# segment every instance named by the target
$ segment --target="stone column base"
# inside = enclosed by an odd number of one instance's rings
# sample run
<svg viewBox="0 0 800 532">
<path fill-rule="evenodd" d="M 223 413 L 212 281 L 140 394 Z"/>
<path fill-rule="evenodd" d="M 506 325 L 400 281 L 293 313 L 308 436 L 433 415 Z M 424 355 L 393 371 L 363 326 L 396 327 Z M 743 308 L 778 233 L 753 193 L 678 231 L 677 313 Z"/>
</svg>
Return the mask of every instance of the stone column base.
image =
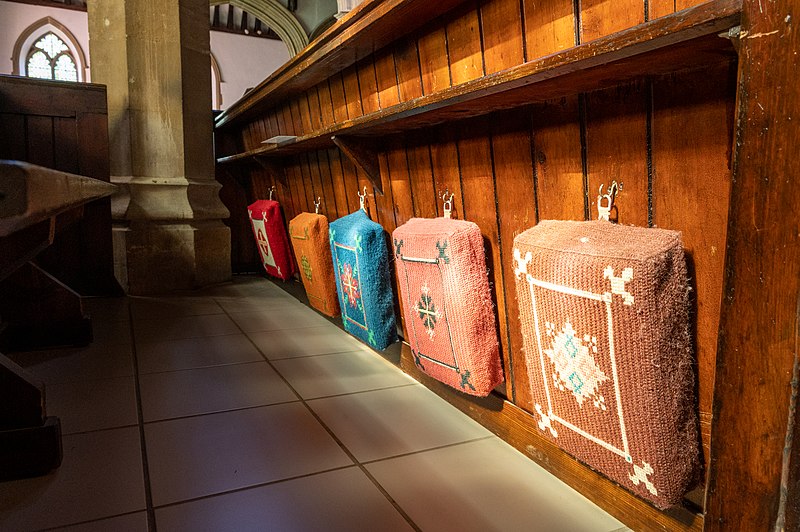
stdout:
<svg viewBox="0 0 800 532">
<path fill-rule="evenodd" d="M 113 230 L 115 275 L 120 283 L 130 295 L 144 295 L 199 288 L 206 285 L 228 281 L 231 277 L 230 246 L 230 229 L 219 220 L 189 222 L 161 222 L 149 221 L 115 222 Z"/>
</svg>

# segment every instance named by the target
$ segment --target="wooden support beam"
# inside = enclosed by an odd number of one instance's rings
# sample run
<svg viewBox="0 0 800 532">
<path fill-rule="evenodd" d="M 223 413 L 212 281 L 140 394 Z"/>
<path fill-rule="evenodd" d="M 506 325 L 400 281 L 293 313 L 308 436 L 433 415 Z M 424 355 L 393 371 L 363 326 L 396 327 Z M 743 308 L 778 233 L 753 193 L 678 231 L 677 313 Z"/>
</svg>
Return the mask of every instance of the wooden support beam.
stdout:
<svg viewBox="0 0 800 532">
<path fill-rule="evenodd" d="M 366 139 L 353 137 L 333 136 L 332 140 L 341 151 L 360 171 L 364 173 L 371 182 L 378 193 L 382 196 L 384 195 L 377 153 Z"/>
<path fill-rule="evenodd" d="M 255 161 L 272 175 L 272 177 L 288 188 L 288 181 L 284 166 L 277 161 L 273 159 L 262 157 L 254 157 Z"/>
</svg>

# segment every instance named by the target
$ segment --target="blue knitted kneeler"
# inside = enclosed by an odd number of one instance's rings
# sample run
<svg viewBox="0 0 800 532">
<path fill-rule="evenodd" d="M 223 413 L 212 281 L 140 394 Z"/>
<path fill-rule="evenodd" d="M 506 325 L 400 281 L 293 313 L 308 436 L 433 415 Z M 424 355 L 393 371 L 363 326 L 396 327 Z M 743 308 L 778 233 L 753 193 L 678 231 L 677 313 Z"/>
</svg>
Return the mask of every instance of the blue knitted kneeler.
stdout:
<svg viewBox="0 0 800 532">
<path fill-rule="evenodd" d="M 372 221 L 363 209 L 330 223 L 330 243 L 337 288 L 345 330 L 375 349 L 382 350 L 397 340 L 388 254 L 383 227 Z"/>
</svg>

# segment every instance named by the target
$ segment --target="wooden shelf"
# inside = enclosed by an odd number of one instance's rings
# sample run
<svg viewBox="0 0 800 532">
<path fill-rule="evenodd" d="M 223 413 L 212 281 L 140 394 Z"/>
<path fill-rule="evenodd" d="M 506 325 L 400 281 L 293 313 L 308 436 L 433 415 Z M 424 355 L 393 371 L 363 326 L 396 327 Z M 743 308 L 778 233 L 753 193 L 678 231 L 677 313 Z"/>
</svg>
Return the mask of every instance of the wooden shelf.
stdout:
<svg viewBox="0 0 800 532">
<path fill-rule="evenodd" d="M 278 157 L 302 151 L 333 147 L 332 135 L 384 135 L 489 113 L 496 110 L 516 107 L 577 93 L 604 88 L 647 75 L 659 75 L 733 59 L 737 56 L 730 40 L 718 35 L 739 24 L 742 0 L 714 0 L 539 59 L 428 95 L 408 101 L 298 137 L 296 143 L 280 146 L 267 146 L 218 159 L 218 163 L 231 163 L 255 157 Z"/>
</svg>

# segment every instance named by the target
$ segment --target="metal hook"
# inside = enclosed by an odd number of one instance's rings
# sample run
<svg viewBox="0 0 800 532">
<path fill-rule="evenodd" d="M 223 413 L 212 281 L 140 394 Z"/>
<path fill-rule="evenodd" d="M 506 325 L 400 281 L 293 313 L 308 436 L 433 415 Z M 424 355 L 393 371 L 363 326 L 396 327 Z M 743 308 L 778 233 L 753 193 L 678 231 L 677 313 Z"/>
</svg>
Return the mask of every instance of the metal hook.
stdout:
<svg viewBox="0 0 800 532">
<path fill-rule="evenodd" d="M 447 188 L 442 195 L 442 199 L 444 202 L 443 206 L 444 218 L 451 218 L 452 206 L 452 202 L 455 194 L 450 193 Z M 449 198 L 447 197 L 449 193 Z"/>
<path fill-rule="evenodd" d="M 612 180 L 612 184 L 607 189 L 607 193 L 603 195 L 603 184 L 600 185 L 597 200 L 598 216 L 598 220 L 610 221 L 610 215 L 611 211 L 614 206 L 615 199 L 619 191 L 622 191 L 622 184 Z M 606 200 L 606 205 L 603 205 L 603 200 Z"/>
<path fill-rule="evenodd" d="M 273 196 L 273 194 L 275 191 L 275 185 L 272 185 L 270 189 L 269 190 L 269 200 L 272 200 Z"/>
<path fill-rule="evenodd" d="M 316 201 L 314 202 L 315 208 L 315 213 L 318 214 L 319 212 L 319 208 L 321 204 L 321 197 L 318 197 Z"/>
<path fill-rule="evenodd" d="M 365 211 L 366 213 L 366 206 L 367 188 L 365 185 L 363 189 L 363 195 L 362 193 L 357 191 L 357 194 L 359 198 L 360 205 L 360 209 Z"/>
</svg>

